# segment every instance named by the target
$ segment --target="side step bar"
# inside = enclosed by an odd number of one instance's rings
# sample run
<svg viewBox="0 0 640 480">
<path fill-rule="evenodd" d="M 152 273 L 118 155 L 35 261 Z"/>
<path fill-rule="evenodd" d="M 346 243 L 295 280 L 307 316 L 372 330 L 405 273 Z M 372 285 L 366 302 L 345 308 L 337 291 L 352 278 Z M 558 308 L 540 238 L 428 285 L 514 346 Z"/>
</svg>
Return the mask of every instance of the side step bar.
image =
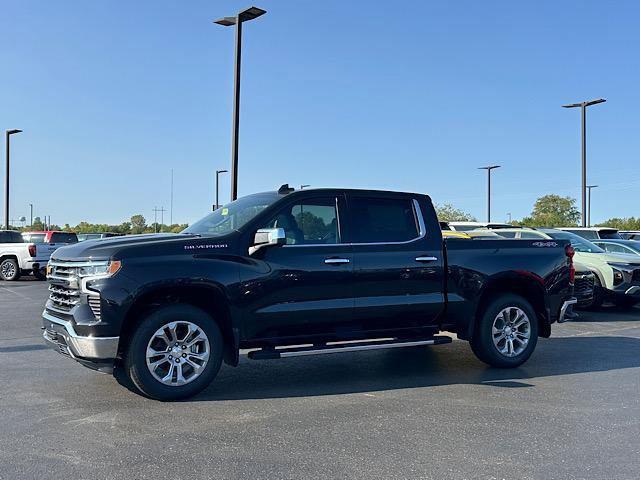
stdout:
<svg viewBox="0 0 640 480">
<path fill-rule="evenodd" d="M 414 346 L 447 344 L 452 342 L 452 338 L 447 336 L 433 336 L 433 337 L 418 339 L 386 339 L 369 341 L 342 343 L 336 343 L 319 345 L 283 348 L 277 349 L 274 348 L 255 350 L 248 352 L 248 358 L 255 360 L 276 359 L 289 357 L 359 351 L 392 348 L 410 347 Z"/>
</svg>

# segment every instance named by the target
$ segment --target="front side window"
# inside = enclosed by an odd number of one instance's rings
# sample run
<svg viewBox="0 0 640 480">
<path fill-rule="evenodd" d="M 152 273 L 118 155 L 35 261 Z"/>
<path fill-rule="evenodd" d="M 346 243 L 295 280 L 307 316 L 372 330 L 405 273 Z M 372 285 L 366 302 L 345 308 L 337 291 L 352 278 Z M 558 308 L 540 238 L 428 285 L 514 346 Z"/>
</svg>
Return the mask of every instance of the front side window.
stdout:
<svg viewBox="0 0 640 480">
<path fill-rule="evenodd" d="M 409 241 L 420 236 L 412 201 L 408 199 L 356 197 L 349 200 L 349 209 L 351 213 L 354 243 L 381 243 Z"/>
<path fill-rule="evenodd" d="M 286 207 L 274 216 L 263 228 L 284 228 L 287 245 L 302 245 L 335 244 L 340 243 L 338 221 L 335 196 L 323 198 L 311 199 Z"/>
</svg>

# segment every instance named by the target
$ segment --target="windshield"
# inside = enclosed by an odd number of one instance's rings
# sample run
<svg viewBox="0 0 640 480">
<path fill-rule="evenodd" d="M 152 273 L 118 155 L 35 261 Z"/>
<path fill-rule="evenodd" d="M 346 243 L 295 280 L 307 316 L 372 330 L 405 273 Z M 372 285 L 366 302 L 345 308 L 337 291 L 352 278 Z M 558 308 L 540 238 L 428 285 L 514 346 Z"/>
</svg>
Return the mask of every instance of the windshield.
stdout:
<svg viewBox="0 0 640 480">
<path fill-rule="evenodd" d="M 206 235 L 225 235 L 237 230 L 251 220 L 258 214 L 281 198 L 281 196 L 274 192 L 269 192 L 250 195 L 239 199 L 228 204 L 220 208 L 183 230 L 182 233 L 190 233 Z"/>
<path fill-rule="evenodd" d="M 554 239 L 561 240 L 569 240 L 575 251 L 586 253 L 605 253 L 605 251 L 601 248 L 587 240 L 575 234 L 566 231 L 544 230 L 545 234 L 546 233 Z"/>
</svg>

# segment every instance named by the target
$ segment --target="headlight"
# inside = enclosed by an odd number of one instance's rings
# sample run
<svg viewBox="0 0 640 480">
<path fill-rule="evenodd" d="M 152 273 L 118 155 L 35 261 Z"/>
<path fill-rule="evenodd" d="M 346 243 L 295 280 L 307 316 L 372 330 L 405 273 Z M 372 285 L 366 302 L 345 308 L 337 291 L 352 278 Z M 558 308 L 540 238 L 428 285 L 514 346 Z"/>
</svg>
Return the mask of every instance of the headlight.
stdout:
<svg viewBox="0 0 640 480">
<path fill-rule="evenodd" d="M 113 261 L 97 262 L 93 263 L 84 265 L 78 268 L 78 276 L 82 278 L 85 277 L 109 277 L 113 275 L 118 272 L 121 267 L 121 262 L 117 260 L 111 260 Z"/>
<path fill-rule="evenodd" d="M 624 281 L 624 277 L 623 273 L 619 270 L 615 268 L 613 270 L 613 281 L 614 285 L 618 285 Z"/>
</svg>

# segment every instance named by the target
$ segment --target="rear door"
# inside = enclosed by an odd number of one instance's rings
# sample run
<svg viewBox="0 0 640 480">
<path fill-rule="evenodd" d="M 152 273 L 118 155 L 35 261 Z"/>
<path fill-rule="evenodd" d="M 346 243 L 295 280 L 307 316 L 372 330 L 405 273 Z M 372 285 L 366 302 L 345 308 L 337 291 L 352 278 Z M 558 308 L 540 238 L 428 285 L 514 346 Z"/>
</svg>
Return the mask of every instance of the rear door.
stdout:
<svg viewBox="0 0 640 480">
<path fill-rule="evenodd" d="M 347 197 L 350 220 L 350 226 L 354 263 L 354 320 L 365 330 L 395 330 L 409 328 L 435 327 L 444 305 L 443 290 L 443 266 L 441 233 L 435 219 L 435 213 L 427 201 L 404 194 L 354 192 Z M 435 226 L 428 232 L 423 215 L 427 208 L 432 212 Z"/>
</svg>

